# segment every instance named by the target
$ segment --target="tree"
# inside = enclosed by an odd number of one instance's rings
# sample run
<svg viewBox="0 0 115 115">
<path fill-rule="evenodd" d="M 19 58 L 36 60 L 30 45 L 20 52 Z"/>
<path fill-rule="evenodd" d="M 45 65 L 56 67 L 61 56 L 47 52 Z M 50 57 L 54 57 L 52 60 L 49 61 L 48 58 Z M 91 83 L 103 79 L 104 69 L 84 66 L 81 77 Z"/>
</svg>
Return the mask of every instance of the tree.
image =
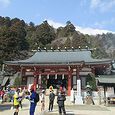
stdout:
<svg viewBox="0 0 115 115">
<path fill-rule="evenodd" d="M 95 76 L 94 74 L 88 74 L 86 79 L 86 83 L 89 83 L 90 87 L 91 85 L 92 90 L 96 90 L 97 89 L 96 85 L 96 81 Z"/>
<path fill-rule="evenodd" d="M 75 30 L 75 28 L 73 24 L 69 21 L 67 21 L 66 24 L 67 24 L 64 28 L 64 37 L 71 36 L 74 34 Z"/>
<path fill-rule="evenodd" d="M 72 46 L 71 41 L 71 40 L 68 36 L 65 42 L 64 46 L 70 49 L 71 49 Z"/>
<path fill-rule="evenodd" d="M 21 77 L 16 77 L 15 81 L 14 82 L 14 86 L 16 87 L 20 87 L 21 85 Z"/>
<path fill-rule="evenodd" d="M 103 43 L 104 45 L 103 41 L 104 43 L 104 39 L 102 41 L 102 36 L 101 35 L 96 35 L 98 36 L 92 37 L 92 41 L 91 44 L 92 42 L 92 47 L 97 49 L 93 51 L 92 54 L 93 58 L 99 58 L 97 59 L 101 58 L 99 59 L 103 58 L 107 58 L 108 56 L 105 49 Z M 103 36 L 104 38 L 104 34 Z"/>
<path fill-rule="evenodd" d="M 79 48 L 77 47 L 81 46 L 80 41 L 80 35 L 76 32 L 73 34 L 72 45 L 74 48 Z"/>
<path fill-rule="evenodd" d="M 10 18 L 8 17 L 1 17 L 0 15 L 0 27 L 3 26 L 10 27 L 11 25 Z"/>
<path fill-rule="evenodd" d="M 24 24 L 25 24 L 23 20 L 15 19 L 13 21 L 12 19 L 10 23 L 12 24 L 9 26 L 1 26 L 0 31 L 0 54 L 1 52 L 0 57 L 0 61 L 2 64 L 2 61 L 7 60 L 13 60 L 17 58 L 19 58 L 21 53 L 18 53 L 23 50 L 27 50 L 28 49 L 28 45 L 26 39 L 25 40 L 26 33 Z M 6 18 L 7 20 L 10 18 Z"/>
<path fill-rule="evenodd" d="M 9 28 L 8 28 L 5 26 L 4 26 L 0 28 L 0 62 L 2 63 L 3 60 L 8 59 L 9 55 L 8 57 L 9 48 L 9 44 L 8 46 L 9 42 L 14 42 L 11 40 L 9 41 L 8 39 L 10 36 L 10 32 Z"/>
<path fill-rule="evenodd" d="M 36 25 L 32 22 L 30 22 L 29 25 L 30 27 L 34 27 Z"/>
<path fill-rule="evenodd" d="M 58 29 L 57 27 L 56 38 L 60 38 L 65 36 L 64 35 L 63 32 L 64 34 L 63 28 L 65 27 L 59 27 Z"/>
<path fill-rule="evenodd" d="M 80 33 L 76 32 L 74 32 L 72 42 L 72 46 L 75 48 L 79 48 L 80 45 L 80 47 L 85 49 L 87 47 L 85 46 L 90 46 L 90 44 L 89 44 L 86 36 Z"/>
<path fill-rule="evenodd" d="M 17 42 L 17 50 L 20 50 L 18 51 L 23 50 L 27 50 L 28 49 L 28 45 L 26 39 L 25 40 L 26 35 L 26 32 L 22 22 L 20 21 L 18 22 L 17 22 L 13 25 L 12 26 L 10 29 L 11 33 L 13 33 L 12 36 L 16 38 Z"/>
<path fill-rule="evenodd" d="M 33 22 L 30 22 L 28 26 L 27 24 L 25 28 L 26 32 L 26 39 L 29 45 L 29 50 L 35 49 L 39 46 L 36 46 L 36 34 L 35 30 L 36 32 L 36 27 L 35 27 Z M 37 42 L 37 44 L 38 44 L 38 43 Z"/>
<path fill-rule="evenodd" d="M 56 35 L 53 27 L 50 26 L 47 22 L 48 21 L 44 21 L 41 25 L 37 26 L 36 31 L 36 42 L 39 43 L 43 44 L 44 46 L 49 43 L 51 43 L 51 41 L 55 39 Z"/>
</svg>

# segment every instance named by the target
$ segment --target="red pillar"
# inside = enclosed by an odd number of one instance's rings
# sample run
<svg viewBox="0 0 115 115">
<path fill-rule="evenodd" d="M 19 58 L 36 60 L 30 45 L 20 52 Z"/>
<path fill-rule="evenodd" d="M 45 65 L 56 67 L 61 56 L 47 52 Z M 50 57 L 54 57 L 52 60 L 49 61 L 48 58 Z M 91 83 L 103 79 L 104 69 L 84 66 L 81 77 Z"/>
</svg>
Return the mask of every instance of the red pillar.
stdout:
<svg viewBox="0 0 115 115">
<path fill-rule="evenodd" d="M 36 84 L 37 80 L 37 77 L 34 77 L 34 84 L 33 82 L 34 86 L 34 90 L 36 91 L 37 82 Z"/>
<path fill-rule="evenodd" d="M 71 94 L 71 84 L 72 72 L 70 67 L 69 66 L 68 78 L 68 96 L 72 95 Z"/>
<path fill-rule="evenodd" d="M 34 66 L 34 84 L 33 82 L 34 86 L 34 90 L 36 91 L 37 83 L 37 79 L 36 68 Z"/>
</svg>

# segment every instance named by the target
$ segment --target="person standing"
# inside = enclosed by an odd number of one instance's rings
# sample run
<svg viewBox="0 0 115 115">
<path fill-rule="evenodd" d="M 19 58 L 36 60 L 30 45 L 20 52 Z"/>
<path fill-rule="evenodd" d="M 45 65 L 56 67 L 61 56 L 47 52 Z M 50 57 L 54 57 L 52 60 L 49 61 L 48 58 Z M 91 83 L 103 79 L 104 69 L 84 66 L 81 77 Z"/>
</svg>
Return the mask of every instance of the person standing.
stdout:
<svg viewBox="0 0 115 115">
<path fill-rule="evenodd" d="M 50 84 L 49 91 L 52 91 L 53 90 L 53 86 L 51 85 Z"/>
<path fill-rule="evenodd" d="M 19 98 L 19 89 L 17 89 L 13 97 L 13 105 L 15 109 L 14 115 L 18 115 L 19 109 L 19 100 L 18 102 Z"/>
<path fill-rule="evenodd" d="M 63 89 L 63 88 L 61 84 L 59 89 L 62 93 Z"/>
<path fill-rule="evenodd" d="M 21 108 L 22 110 L 22 101 L 24 98 L 24 91 L 23 93 L 22 89 L 20 89 L 19 96 L 20 100 L 19 101 L 19 105 Z"/>
<path fill-rule="evenodd" d="M 3 103 L 5 100 L 4 99 L 5 91 L 3 90 L 0 91 L 1 92 L 0 95 Z"/>
<path fill-rule="evenodd" d="M 64 92 L 60 91 L 59 92 L 57 98 L 58 107 L 59 111 L 59 115 L 62 115 L 62 111 L 64 115 L 66 115 L 65 106 L 64 102 L 65 102 L 66 99 L 65 94 Z"/>
<path fill-rule="evenodd" d="M 32 85 L 30 89 L 31 94 L 30 95 L 30 115 L 34 115 L 35 110 L 37 103 L 35 100 L 36 100 L 36 95 L 37 95 L 35 91 L 34 90 L 34 85 Z"/>
<path fill-rule="evenodd" d="M 45 108 L 45 90 L 42 90 L 42 92 L 40 96 L 41 106 L 41 110 L 42 112 Z"/>
<path fill-rule="evenodd" d="M 55 97 L 55 95 L 53 91 L 54 90 L 50 91 L 49 98 L 49 111 L 52 111 L 53 110 L 53 106 Z"/>
</svg>

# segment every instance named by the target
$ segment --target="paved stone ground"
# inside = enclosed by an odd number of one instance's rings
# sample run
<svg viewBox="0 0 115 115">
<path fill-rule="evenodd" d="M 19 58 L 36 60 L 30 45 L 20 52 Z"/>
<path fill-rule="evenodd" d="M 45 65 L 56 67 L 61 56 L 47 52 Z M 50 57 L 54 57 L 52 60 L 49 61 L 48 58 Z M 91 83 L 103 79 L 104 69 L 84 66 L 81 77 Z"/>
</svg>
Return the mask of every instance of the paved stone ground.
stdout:
<svg viewBox="0 0 115 115">
<path fill-rule="evenodd" d="M 91 112 L 98 111 L 104 112 L 111 111 L 105 107 L 98 106 L 92 105 L 66 105 L 66 109 L 67 115 L 79 115 L 77 114 L 78 112 L 79 111 L 93 111 Z M 47 115 L 58 115 L 58 110 L 57 106 L 54 106 L 54 111 L 52 112 L 45 111 L 44 113 Z M 84 115 L 85 115 L 85 112 L 84 113 Z"/>
<path fill-rule="evenodd" d="M 74 105 L 67 105 L 65 106 L 67 114 L 68 115 L 115 115 L 115 105 L 107 107 L 102 105 L 101 106 L 97 105 L 76 105 L 72 104 Z M 45 111 L 41 112 L 40 109 L 41 102 L 40 104 L 40 102 L 38 103 L 36 108 L 35 115 L 59 115 L 58 112 L 58 108 L 56 104 L 54 106 L 54 110 L 52 112 L 48 112 L 48 100 L 46 103 Z M 12 108 L 12 103 L 7 103 L 3 104 L 0 104 L 0 115 L 13 115 L 14 109 L 10 109 Z M 29 115 L 29 102 L 28 100 L 24 100 L 23 103 L 23 109 L 19 111 L 19 115 Z"/>
</svg>

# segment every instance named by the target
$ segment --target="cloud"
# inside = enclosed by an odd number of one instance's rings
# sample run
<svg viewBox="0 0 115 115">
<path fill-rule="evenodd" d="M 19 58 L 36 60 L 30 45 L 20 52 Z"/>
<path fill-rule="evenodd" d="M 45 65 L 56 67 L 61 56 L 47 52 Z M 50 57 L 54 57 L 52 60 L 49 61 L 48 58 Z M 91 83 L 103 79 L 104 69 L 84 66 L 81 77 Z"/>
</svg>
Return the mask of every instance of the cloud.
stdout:
<svg viewBox="0 0 115 115">
<path fill-rule="evenodd" d="M 56 22 L 55 22 L 52 20 L 48 20 L 46 19 L 50 25 L 54 27 L 54 28 L 63 27 L 66 25 Z"/>
<path fill-rule="evenodd" d="M 90 7 L 93 8 L 97 8 L 101 2 L 101 0 L 91 0 L 91 2 Z"/>
<path fill-rule="evenodd" d="M 0 0 L 0 8 L 4 8 L 8 6 L 10 4 L 11 0 Z"/>
<path fill-rule="evenodd" d="M 92 35 L 101 34 L 105 33 L 105 34 L 109 32 L 110 33 L 114 33 L 114 32 L 106 30 L 99 29 L 87 28 L 89 27 L 85 28 L 84 28 L 77 26 L 76 25 L 76 30 L 82 32 L 80 33 Z"/>
<path fill-rule="evenodd" d="M 76 31 L 80 31 L 81 33 L 86 34 L 92 35 L 101 34 L 106 33 L 104 34 L 109 33 L 115 33 L 115 32 L 114 32 L 107 30 L 98 29 L 88 28 L 90 27 L 85 28 L 78 26 L 74 26 L 76 27 Z M 49 24 L 55 28 L 62 27 L 66 26 L 65 25 L 57 22 L 55 22 L 52 20 L 47 20 Z"/>
<path fill-rule="evenodd" d="M 115 0 L 107 0 L 109 1 L 105 0 L 90 0 L 90 8 L 93 9 L 98 9 L 102 12 L 110 11 L 111 9 L 115 7 Z"/>
<path fill-rule="evenodd" d="M 112 18 L 108 20 L 105 20 L 98 22 L 95 23 L 94 26 L 100 28 L 104 28 L 106 26 L 111 26 L 109 25 L 113 26 L 115 22 L 115 18 Z"/>
</svg>

